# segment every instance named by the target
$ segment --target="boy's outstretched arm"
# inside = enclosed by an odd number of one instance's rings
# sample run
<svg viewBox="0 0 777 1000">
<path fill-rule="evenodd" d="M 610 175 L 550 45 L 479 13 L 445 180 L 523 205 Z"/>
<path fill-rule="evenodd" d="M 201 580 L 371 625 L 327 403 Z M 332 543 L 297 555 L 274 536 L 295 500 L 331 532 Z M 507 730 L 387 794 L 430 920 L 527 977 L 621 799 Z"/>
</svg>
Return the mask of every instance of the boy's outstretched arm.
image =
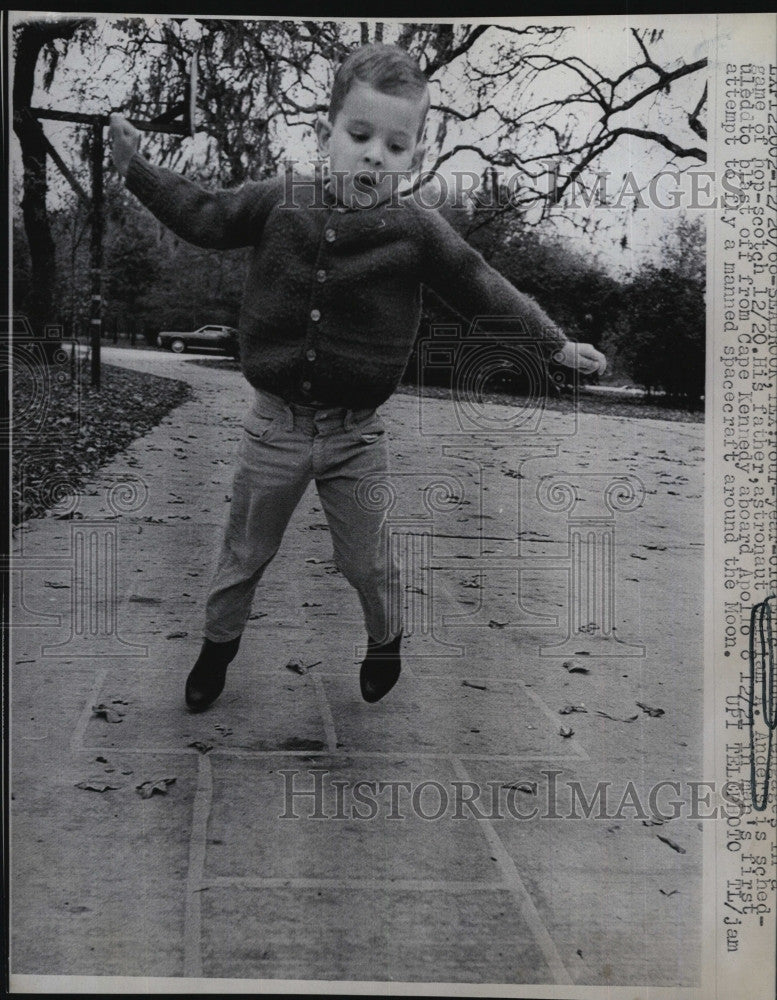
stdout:
<svg viewBox="0 0 777 1000">
<path fill-rule="evenodd" d="M 141 134 L 125 117 L 117 113 L 112 113 L 110 117 L 109 136 L 111 143 L 112 155 L 115 167 L 122 178 L 126 178 L 127 172 L 131 158 L 138 150 Z"/>
<path fill-rule="evenodd" d="M 470 320 L 477 316 L 494 316 L 514 318 L 517 324 L 537 340 L 545 358 L 576 369 L 586 374 L 605 373 L 606 357 L 592 345 L 570 341 L 533 298 L 519 291 L 497 271 L 488 264 L 478 252 L 463 240 L 437 211 L 417 207 L 416 212 L 423 233 L 424 247 L 423 259 L 425 270 L 422 280 L 464 317 Z"/>
<path fill-rule="evenodd" d="M 269 196 L 277 183 L 273 181 L 247 183 L 235 190 L 208 190 L 170 170 L 154 166 L 137 153 L 141 133 L 122 115 L 115 113 L 110 116 L 109 136 L 111 140 L 113 160 L 119 174 L 124 178 L 128 189 L 164 224 L 184 240 L 200 247 L 215 249 L 227 249 L 252 245 L 261 233 L 272 200 Z"/>
</svg>

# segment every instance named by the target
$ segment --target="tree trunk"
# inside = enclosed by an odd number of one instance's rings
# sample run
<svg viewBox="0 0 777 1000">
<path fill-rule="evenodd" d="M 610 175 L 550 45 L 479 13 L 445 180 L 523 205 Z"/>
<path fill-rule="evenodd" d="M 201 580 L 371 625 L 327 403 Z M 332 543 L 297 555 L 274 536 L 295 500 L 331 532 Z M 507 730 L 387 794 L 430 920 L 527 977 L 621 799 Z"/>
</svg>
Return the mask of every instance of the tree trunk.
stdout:
<svg viewBox="0 0 777 1000">
<path fill-rule="evenodd" d="M 79 20 L 67 20 L 56 22 L 35 22 L 23 25 L 19 30 L 13 81 L 13 115 L 14 129 L 21 146 L 23 169 L 23 194 L 22 205 L 24 225 L 31 260 L 31 294 L 27 302 L 28 316 L 36 336 L 43 339 L 45 324 L 58 322 L 60 312 L 55 299 L 56 275 L 55 252 L 46 206 L 47 182 L 47 155 L 42 126 L 29 113 L 33 96 L 36 67 L 42 48 L 57 39 L 69 39 L 84 22 Z"/>
</svg>

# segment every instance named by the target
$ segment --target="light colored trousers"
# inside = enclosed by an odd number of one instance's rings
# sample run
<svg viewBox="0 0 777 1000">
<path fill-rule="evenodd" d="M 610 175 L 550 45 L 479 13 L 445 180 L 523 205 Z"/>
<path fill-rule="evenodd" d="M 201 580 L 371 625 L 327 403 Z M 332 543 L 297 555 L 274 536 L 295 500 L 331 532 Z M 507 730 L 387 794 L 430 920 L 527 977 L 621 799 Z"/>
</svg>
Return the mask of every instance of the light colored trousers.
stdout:
<svg viewBox="0 0 777 1000">
<path fill-rule="evenodd" d="M 398 568 L 389 546 L 381 482 L 388 484 L 388 451 L 384 424 L 376 410 L 319 409 L 290 403 L 258 389 L 246 419 L 238 454 L 228 521 L 205 613 L 205 636 L 215 642 L 226 642 L 242 633 L 251 610 L 255 590 L 265 570 L 277 552 L 289 520 L 311 480 L 315 479 L 322 507 L 330 528 L 336 565 L 359 594 L 369 638 L 385 643 L 400 631 L 399 618 L 400 597 Z"/>
</svg>

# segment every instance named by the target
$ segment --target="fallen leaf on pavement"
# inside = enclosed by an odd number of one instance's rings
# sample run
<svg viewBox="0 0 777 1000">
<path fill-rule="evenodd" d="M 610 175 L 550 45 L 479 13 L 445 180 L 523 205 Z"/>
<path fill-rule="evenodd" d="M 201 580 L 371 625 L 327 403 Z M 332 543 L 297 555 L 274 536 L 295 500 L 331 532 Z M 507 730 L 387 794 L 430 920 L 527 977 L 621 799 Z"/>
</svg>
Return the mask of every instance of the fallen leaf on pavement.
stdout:
<svg viewBox="0 0 777 1000">
<path fill-rule="evenodd" d="M 613 716 L 606 712 L 601 710 L 596 710 L 596 713 L 600 715 L 613 721 L 618 721 L 628 723 L 634 722 L 639 717 L 638 714 L 633 715 L 629 717 L 623 718 Z"/>
<path fill-rule="evenodd" d="M 538 786 L 536 782 L 522 781 L 524 782 L 516 782 L 503 784 L 501 788 L 510 789 L 514 789 L 526 794 L 536 794 Z"/>
<path fill-rule="evenodd" d="M 565 715 L 575 713 L 587 713 L 587 708 L 583 704 L 577 705 L 571 705 L 567 705 L 559 710 L 559 714 Z"/>
<path fill-rule="evenodd" d="M 44 586 L 51 588 L 58 589 L 69 589 L 70 585 L 65 583 L 54 581 L 44 580 Z"/>
<path fill-rule="evenodd" d="M 299 675 L 303 675 L 308 672 L 308 668 L 298 659 L 292 659 L 285 664 L 286 669 Z"/>
<path fill-rule="evenodd" d="M 101 704 L 92 707 L 92 711 L 95 716 L 104 718 L 108 723 L 121 723 L 125 713 L 119 710 L 101 703 Z"/>
<path fill-rule="evenodd" d="M 491 628 L 500 629 L 506 627 L 507 622 L 499 622 L 494 620 L 490 620 L 487 627 Z"/>
<path fill-rule="evenodd" d="M 143 799 L 147 799 L 156 794 L 167 794 L 167 788 L 176 781 L 176 777 L 163 777 L 158 779 L 149 780 L 138 785 L 136 789 Z"/>
<path fill-rule="evenodd" d="M 637 701 L 636 703 L 638 707 L 642 709 L 642 711 L 652 717 L 659 717 L 665 714 L 665 711 L 661 708 L 657 708 L 649 706 L 641 702 Z"/>
<path fill-rule="evenodd" d="M 321 665 L 322 661 L 316 661 L 306 664 L 302 663 L 299 659 L 292 659 L 285 665 L 287 669 L 298 674 L 303 675 L 310 671 L 314 667 Z"/>
<path fill-rule="evenodd" d="M 656 834 L 659 840 L 665 843 L 678 853 L 685 854 L 686 850 L 670 838 L 660 834 Z"/>
<path fill-rule="evenodd" d="M 203 754 L 208 752 L 213 749 L 213 745 L 202 741 L 193 741 L 186 746 L 196 749 Z"/>
<path fill-rule="evenodd" d="M 76 783 L 75 787 L 83 790 L 87 790 L 99 792 L 104 792 L 108 790 L 114 790 L 119 788 L 119 785 L 113 784 L 97 779 L 89 779 Z"/>
<path fill-rule="evenodd" d="M 463 679 L 461 686 L 465 686 L 479 690 L 487 690 L 487 686 L 473 683 Z"/>
<path fill-rule="evenodd" d="M 177 639 L 186 637 L 189 634 L 185 631 L 179 631 L 177 632 L 173 632 L 169 633 L 166 637 L 168 639 Z"/>
<path fill-rule="evenodd" d="M 567 738 L 571 737 L 575 733 L 571 728 L 566 726 L 561 726 L 559 732 L 562 737 Z"/>
<path fill-rule="evenodd" d="M 574 660 L 568 660 L 563 662 L 564 669 L 571 673 L 576 673 L 587 674 L 590 672 L 589 668 L 576 663 Z"/>
<path fill-rule="evenodd" d="M 659 891 L 662 895 L 667 896 L 671 896 L 678 893 L 680 891 L 678 890 L 674 890 L 668 891 L 661 888 L 659 888 Z"/>
</svg>

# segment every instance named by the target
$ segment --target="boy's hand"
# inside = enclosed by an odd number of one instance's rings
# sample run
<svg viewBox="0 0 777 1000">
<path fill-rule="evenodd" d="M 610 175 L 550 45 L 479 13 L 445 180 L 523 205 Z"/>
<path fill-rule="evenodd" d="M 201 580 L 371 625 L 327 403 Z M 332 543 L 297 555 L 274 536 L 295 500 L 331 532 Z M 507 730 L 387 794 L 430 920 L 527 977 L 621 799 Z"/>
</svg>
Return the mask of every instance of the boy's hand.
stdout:
<svg viewBox="0 0 777 1000">
<path fill-rule="evenodd" d="M 579 343 L 568 341 L 561 349 L 554 353 L 553 358 L 556 362 L 571 368 L 575 368 L 584 374 L 604 374 L 607 362 L 605 356 L 590 344 Z"/>
<path fill-rule="evenodd" d="M 110 116 L 109 133 L 112 146 L 112 155 L 117 171 L 122 177 L 126 176 L 130 160 L 139 147 L 141 134 L 123 115 L 113 112 Z"/>
</svg>

